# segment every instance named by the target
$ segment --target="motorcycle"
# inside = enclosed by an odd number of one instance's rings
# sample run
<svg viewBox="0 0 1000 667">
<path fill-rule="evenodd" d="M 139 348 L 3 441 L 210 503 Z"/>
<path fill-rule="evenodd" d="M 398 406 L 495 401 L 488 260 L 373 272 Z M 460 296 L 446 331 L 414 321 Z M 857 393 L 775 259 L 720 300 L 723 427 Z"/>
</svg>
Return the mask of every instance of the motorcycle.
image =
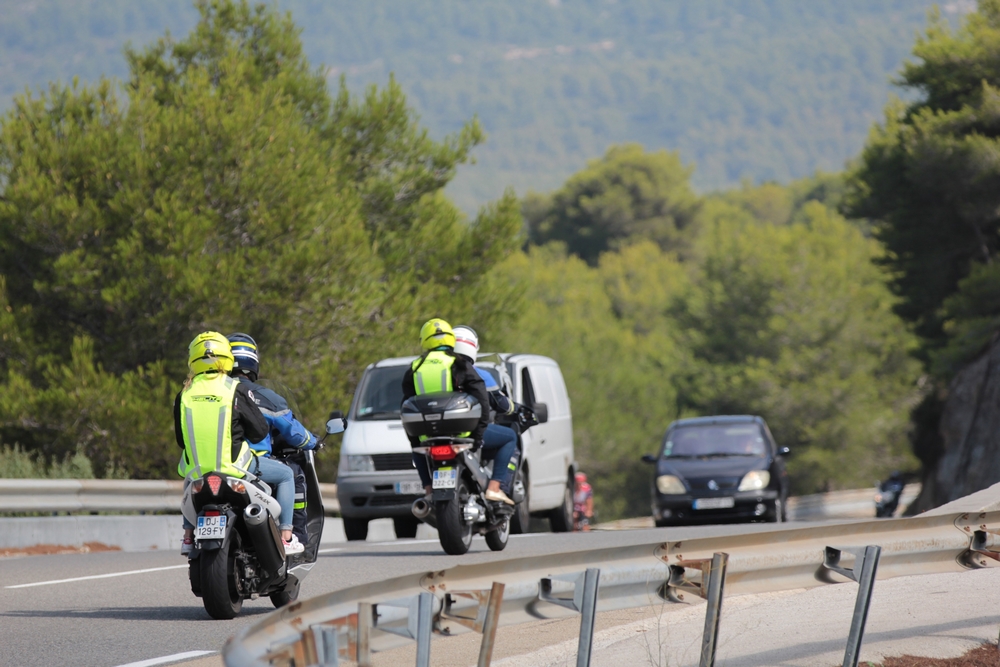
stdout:
<svg viewBox="0 0 1000 667">
<path fill-rule="evenodd" d="M 877 490 L 874 498 L 876 506 L 876 518 L 891 518 L 895 515 L 904 486 L 902 480 L 890 479 L 877 485 Z"/>
<path fill-rule="evenodd" d="M 401 420 L 407 435 L 413 438 L 425 437 L 412 451 L 426 456 L 432 480 L 433 495 L 430 503 L 422 498 L 415 501 L 412 508 L 414 516 L 436 527 L 442 548 L 450 555 L 466 554 L 475 534 L 483 535 L 491 551 L 502 551 L 506 546 L 510 532 L 510 521 L 517 503 L 523 502 L 525 496 L 523 485 L 514 485 L 511 496 L 515 506 L 486 500 L 484 495 L 492 473 L 493 461 L 482 463 L 479 451 L 472 451 L 473 440 L 457 435 L 474 430 L 479 421 L 482 407 L 474 397 L 462 392 L 443 392 L 413 396 L 401 405 Z M 526 428 L 538 423 L 528 408 L 518 405 L 518 416 Z M 515 468 L 519 467 L 522 457 L 518 456 Z M 518 478 L 516 468 L 513 477 Z"/>
<path fill-rule="evenodd" d="M 308 536 L 303 553 L 286 556 L 277 523 L 281 505 L 272 497 L 270 486 L 248 471 L 242 479 L 214 471 L 186 483 L 182 499 L 182 513 L 194 526 L 194 545 L 189 557 L 189 577 L 192 593 L 202 599 L 206 611 L 216 620 L 232 619 L 240 613 L 244 600 L 267 595 L 275 607 L 281 607 L 297 599 L 301 582 L 316 563 L 324 522 L 324 512 L 315 465 L 314 452 L 287 448 L 272 452 L 275 458 L 295 461 L 303 470 L 306 480 L 307 515 L 306 524 Z M 343 432 L 346 424 L 342 418 L 334 417 L 327 422 L 326 435 Z M 325 437 L 316 446 L 321 449 Z"/>
</svg>

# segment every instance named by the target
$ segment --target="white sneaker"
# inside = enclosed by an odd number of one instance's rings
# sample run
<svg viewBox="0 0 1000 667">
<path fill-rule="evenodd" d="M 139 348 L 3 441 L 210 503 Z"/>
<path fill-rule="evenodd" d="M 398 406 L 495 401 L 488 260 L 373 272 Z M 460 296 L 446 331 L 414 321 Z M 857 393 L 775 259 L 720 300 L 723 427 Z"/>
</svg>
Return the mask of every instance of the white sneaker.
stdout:
<svg viewBox="0 0 1000 667">
<path fill-rule="evenodd" d="M 188 556 L 193 549 L 193 538 L 183 538 L 182 541 L 181 556 Z"/>
<path fill-rule="evenodd" d="M 303 552 L 305 548 L 295 535 L 293 534 L 290 541 L 283 541 L 284 549 L 287 556 L 298 554 Z"/>
</svg>

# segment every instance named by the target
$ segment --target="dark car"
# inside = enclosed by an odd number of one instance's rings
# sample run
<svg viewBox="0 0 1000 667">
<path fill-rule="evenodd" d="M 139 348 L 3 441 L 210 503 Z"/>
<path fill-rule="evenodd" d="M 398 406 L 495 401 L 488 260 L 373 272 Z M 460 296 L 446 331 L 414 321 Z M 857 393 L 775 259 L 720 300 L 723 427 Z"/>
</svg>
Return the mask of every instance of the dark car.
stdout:
<svg viewBox="0 0 1000 667">
<path fill-rule="evenodd" d="M 764 420 L 757 416 L 714 416 L 679 420 L 670 424 L 658 456 L 644 455 L 643 461 L 656 465 L 652 491 L 652 513 L 657 527 L 686 523 L 708 523 L 752 520 L 775 522 L 785 521 L 788 484 L 784 458 L 789 452 L 788 448 L 777 446 Z"/>
</svg>

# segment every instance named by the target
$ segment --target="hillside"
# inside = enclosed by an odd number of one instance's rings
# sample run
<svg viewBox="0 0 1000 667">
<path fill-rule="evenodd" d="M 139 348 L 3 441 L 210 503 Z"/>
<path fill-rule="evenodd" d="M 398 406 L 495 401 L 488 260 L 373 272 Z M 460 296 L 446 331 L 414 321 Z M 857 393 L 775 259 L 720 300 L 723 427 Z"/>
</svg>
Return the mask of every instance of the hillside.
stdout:
<svg viewBox="0 0 1000 667">
<path fill-rule="evenodd" d="M 464 209 L 497 197 L 508 184 L 519 191 L 552 189 L 613 143 L 636 142 L 650 148 L 680 149 L 683 160 L 697 164 L 693 183 L 700 191 L 731 186 L 742 179 L 787 181 L 820 170 L 837 170 L 858 151 L 891 92 L 890 79 L 907 55 L 932 3 L 928 0 L 847 0 L 803 3 L 797 0 L 716 0 L 688 3 L 647 0 L 524 1 L 388 0 L 366 2 L 287 0 L 279 3 L 302 27 L 306 52 L 312 63 L 324 63 L 333 86 L 342 73 L 352 88 L 384 82 L 393 71 L 434 136 L 443 136 L 477 113 L 491 138 L 476 153 L 478 165 L 464 169 L 449 189 Z M 57 80 L 124 74 L 121 43 L 146 44 L 167 29 L 184 35 L 197 16 L 188 0 L 136 4 L 124 0 L 38 1 L 0 0 L 0 108 L 8 108 L 13 94 Z M 941 11 L 949 18 L 975 7 L 968 0 L 945 3 Z"/>
</svg>

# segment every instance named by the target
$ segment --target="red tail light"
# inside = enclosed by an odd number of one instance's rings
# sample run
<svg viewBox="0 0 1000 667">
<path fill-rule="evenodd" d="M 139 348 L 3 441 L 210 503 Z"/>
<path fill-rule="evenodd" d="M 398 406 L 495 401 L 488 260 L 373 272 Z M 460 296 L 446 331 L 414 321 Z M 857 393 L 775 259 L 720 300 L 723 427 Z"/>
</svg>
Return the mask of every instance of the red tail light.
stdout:
<svg viewBox="0 0 1000 667">
<path fill-rule="evenodd" d="M 208 477 L 207 480 L 210 488 L 213 495 L 218 495 L 220 489 L 222 484 L 222 478 L 214 475 Z"/>
<path fill-rule="evenodd" d="M 208 510 L 203 513 L 205 517 L 206 516 L 220 516 L 220 512 L 216 510 Z"/>
<path fill-rule="evenodd" d="M 450 460 L 455 458 L 455 453 L 451 445 L 442 445 L 438 446 L 432 446 L 430 449 L 430 455 L 433 460 L 440 461 Z"/>
</svg>

